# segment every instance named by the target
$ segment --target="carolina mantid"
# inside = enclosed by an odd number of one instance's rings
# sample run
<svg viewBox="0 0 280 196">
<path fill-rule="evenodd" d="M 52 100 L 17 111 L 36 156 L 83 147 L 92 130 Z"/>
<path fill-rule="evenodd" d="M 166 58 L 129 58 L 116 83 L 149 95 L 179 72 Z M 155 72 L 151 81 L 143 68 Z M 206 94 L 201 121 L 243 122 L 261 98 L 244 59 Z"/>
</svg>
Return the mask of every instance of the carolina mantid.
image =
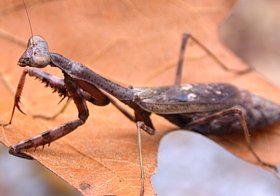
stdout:
<svg viewBox="0 0 280 196">
<path fill-rule="evenodd" d="M 150 118 L 151 112 L 163 117 L 174 124 L 183 129 L 191 129 L 199 133 L 222 134 L 227 134 L 235 132 L 243 132 L 247 141 L 248 147 L 253 154 L 260 163 L 269 167 L 276 169 L 274 165 L 264 162 L 254 151 L 250 142 L 249 131 L 269 125 L 279 120 L 280 108 L 277 104 L 253 94 L 249 91 L 241 90 L 232 85 L 223 83 L 212 83 L 180 84 L 181 70 L 185 46 L 188 38 L 191 38 L 210 54 L 221 66 L 225 68 L 221 62 L 208 50 L 197 41 L 194 37 L 189 34 L 184 34 L 178 66 L 178 70 L 175 85 L 170 86 L 148 87 L 124 87 L 113 82 L 99 75 L 90 69 L 83 65 L 66 58 L 59 54 L 49 52 L 47 43 L 41 36 L 33 36 L 29 39 L 27 49 L 18 61 L 18 65 L 22 67 L 30 67 L 24 69 L 15 96 L 15 100 L 12 114 L 9 123 L 2 125 L 5 126 L 11 124 L 15 108 L 19 109 L 22 112 L 19 106 L 20 97 L 22 92 L 26 75 L 37 78 L 58 92 L 61 96 L 69 98 L 73 100 L 79 112 L 78 119 L 66 123 L 54 128 L 34 137 L 11 146 L 9 152 L 16 156 L 31 159 L 29 155 L 24 154 L 23 150 L 51 143 L 56 140 L 73 131 L 78 127 L 85 123 L 89 115 L 86 101 L 98 106 L 105 106 L 111 102 L 124 114 L 131 120 L 137 124 L 137 129 L 139 134 L 141 129 L 152 135 L 156 132 Z M 46 67 L 48 65 L 59 68 L 64 76 L 63 80 L 38 69 Z M 134 110 L 134 115 L 132 115 L 121 107 L 110 97 L 113 96 Z M 142 188 L 141 195 L 145 189 Z"/>
</svg>

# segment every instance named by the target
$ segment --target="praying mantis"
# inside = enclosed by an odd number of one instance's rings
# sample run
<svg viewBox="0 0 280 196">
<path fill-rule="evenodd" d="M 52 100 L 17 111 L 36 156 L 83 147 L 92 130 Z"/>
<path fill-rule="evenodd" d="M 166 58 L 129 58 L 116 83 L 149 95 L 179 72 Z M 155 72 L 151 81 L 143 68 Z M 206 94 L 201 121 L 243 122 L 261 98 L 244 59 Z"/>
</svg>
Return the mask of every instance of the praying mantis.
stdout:
<svg viewBox="0 0 280 196">
<path fill-rule="evenodd" d="M 280 113 L 277 105 L 256 96 L 246 91 L 242 91 L 231 85 L 225 84 L 194 84 L 180 85 L 177 83 L 173 86 L 161 86 L 157 88 L 139 87 L 123 87 L 97 75 L 86 67 L 72 61 L 58 54 L 52 53 L 49 58 L 46 43 L 41 37 L 36 36 L 29 39 L 29 47 L 18 62 L 21 67 L 29 66 L 32 68 L 26 68 L 22 75 L 15 98 L 15 102 L 13 110 L 17 108 L 21 110 L 18 104 L 26 75 L 37 77 L 48 84 L 60 94 L 73 99 L 79 111 L 79 119 L 75 120 L 53 129 L 35 137 L 12 146 L 10 149 L 11 154 L 25 158 L 32 158 L 24 154 L 22 150 L 43 145 L 48 144 L 81 126 L 86 121 L 88 114 L 84 101 L 88 101 L 98 106 L 104 106 L 112 102 L 109 96 L 115 97 L 132 108 L 135 112 L 135 116 L 131 115 L 125 115 L 138 125 L 138 130 L 141 128 L 150 134 L 154 134 L 154 128 L 149 117 L 151 112 L 158 114 L 178 126 L 185 129 L 197 128 L 196 131 L 204 133 L 208 131 L 213 134 L 222 134 L 228 131 L 227 127 L 237 121 L 240 123 L 233 126 L 232 130 L 244 131 L 246 137 L 248 134 L 247 126 L 251 129 L 257 128 L 271 124 L 278 120 L 276 114 Z M 54 67 L 61 69 L 65 77 L 64 79 L 58 79 L 46 73 L 33 68 L 43 68 L 49 64 Z M 266 119 L 254 117 L 246 117 L 243 112 L 255 110 L 258 105 L 261 113 L 269 109 L 273 111 L 273 115 L 267 117 Z M 266 102 L 265 106 L 258 103 L 252 107 L 248 107 L 241 103 L 251 97 L 255 100 L 259 100 Z M 264 162 L 254 154 L 259 161 L 270 167 L 275 167 Z M 257 122 L 257 125 L 247 123 L 248 119 Z M 229 120 L 225 124 L 216 119 Z M 202 92 L 208 91 L 210 96 L 205 96 Z M 106 91 L 109 95 L 103 93 L 100 89 Z M 171 105 L 167 99 L 174 101 Z M 217 120 L 216 125 L 210 123 Z M 247 138 L 249 149 L 250 147 L 250 142 Z M 271 120 L 265 125 L 267 119 Z M 8 125 L 12 122 L 12 117 Z M 36 56 L 36 60 L 32 58 Z M 79 75 L 80 71 L 83 74 Z M 175 94 L 175 97 L 170 96 Z M 125 111 L 119 108 L 124 113 Z"/>
</svg>

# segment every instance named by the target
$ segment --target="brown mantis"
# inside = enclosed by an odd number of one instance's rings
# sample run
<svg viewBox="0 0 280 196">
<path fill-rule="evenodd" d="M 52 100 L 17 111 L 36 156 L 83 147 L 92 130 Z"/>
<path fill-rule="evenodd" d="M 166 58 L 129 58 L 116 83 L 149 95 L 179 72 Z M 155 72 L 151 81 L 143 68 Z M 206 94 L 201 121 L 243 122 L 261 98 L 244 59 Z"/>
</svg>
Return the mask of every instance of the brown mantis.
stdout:
<svg viewBox="0 0 280 196">
<path fill-rule="evenodd" d="M 88 111 L 85 100 L 99 106 L 105 106 L 110 102 L 110 98 L 105 95 L 99 88 L 105 91 L 130 107 L 134 110 L 135 116 L 130 115 L 120 107 L 116 105 L 123 113 L 133 121 L 137 122 L 138 132 L 140 128 L 151 134 L 154 134 L 154 128 L 150 119 L 150 115 L 152 112 L 162 116 L 171 122 L 185 129 L 193 129 L 198 132 L 202 133 L 219 134 L 227 134 L 231 132 L 244 131 L 248 146 L 251 151 L 261 164 L 277 169 L 274 166 L 264 162 L 257 156 L 251 146 L 248 131 L 257 128 L 265 126 L 273 123 L 279 119 L 280 111 L 279 106 L 269 101 L 259 97 L 247 91 L 239 90 L 232 85 L 215 83 L 191 84 L 168 86 L 155 87 L 151 88 L 147 87 L 134 87 L 126 88 L 112 82 L 104 78 L 81 64 L 72 61 L 56 53 L 49 53 L 47 44 L 44 39 L 38 36 L 33 36 L 29 40 L 27 49 L 19 60 L 19 66 L 30 66 L 30 68 L 25 68 L 20 80 L 15 97 L 15 101 L 10 121 L 7 125 L 11 124 L 15 108 L 17 108 L 22 112 L 19 106 L 20 98 L 26 75 L 36 77 L 47 84 L 63 96 L 72 98 L 79 112 L 79 119 L 64 124 L 54 128 L 39 135 L 11 146 L 9 152 L 13 155 L 29 159 L 33 158 L 25 154 L 21 150 L 48 144 L 71 132 L 84 123 L 88 116 Z M 42 68 L 48 65 L 61 69 L 64 75 L 65 79 L 60 79 L 32 67 Z M 185 34 L 182 45 L 184 46 L 189 35 Z M 180 56 L 182 56 L 184 50 L 183 46 Z"/>
<path fill-rule="evenodd" d="M 28 66 L 32 68 L 26 68 L 23 73 L 15 97 L 15 101 L 11 118 L 9 124 L 11 124 L 15 107 L 22 111 L 18 105 L 23 88 L 24 80 L 27 74 L 38 78 L 49 85 L 61 95 L 67 97 L 71 97 L 74 101 L 79 112 L 79 119 L 70 122 L 54 128 L 42 134 L 12 146 L 10 149 L 11 154 L 25 158 L 32 158 L 22 152 L 22 150 L 47 144 L 56 140 L 74 130 L 85 122 L 88 116 L 88 111 L 85 101 L 88 101 L 98 106 L 104 106 L 109 103 L 111 99 L 99 89 L 103 90 L 129 106 L 134 110 L 135 116 L 130 115 L 124 110 L 117 106 L 128 118 L 137 123 L 138 130 L 141 128 L 150 134 L 154 134 L 154 128 L 150 118 L 150 113 L 155 113 L 184 129 L 193 129 L 198 132 L 204 133 L 219 134 L 240 131 L 244 131 L 248 146 L 257 159 L 263 164 L 274 168 L 274 166 L 263 162 L 254 152 L 251 146 L 248 134 L 248 130 L 250 130 L 271 124 L 279 119 L 279 106 L 267 100 L 261 98 L 247 91 L 242 91 L 231 85 L 227 84 L 193 84 L 179 85 L 179 79 L 177 79 L 176 85 L 153 88 L 143 87 L 136 87 L 126 88 L 107 80 L 81 64 L 72 61 L 56 53 L 49 53 L 45 40 L 37 36 L 33 36 L 29 41 L 28 48 L 19 60 L 19 65 L 23 67 Z M 61 69 L 64 75 L 64 79 L 59 79 L 39 70 L 33 68 L 42 68 L 48 65 Z M 183 44 L 187 39 L 186 35 Z"/>
</svg>

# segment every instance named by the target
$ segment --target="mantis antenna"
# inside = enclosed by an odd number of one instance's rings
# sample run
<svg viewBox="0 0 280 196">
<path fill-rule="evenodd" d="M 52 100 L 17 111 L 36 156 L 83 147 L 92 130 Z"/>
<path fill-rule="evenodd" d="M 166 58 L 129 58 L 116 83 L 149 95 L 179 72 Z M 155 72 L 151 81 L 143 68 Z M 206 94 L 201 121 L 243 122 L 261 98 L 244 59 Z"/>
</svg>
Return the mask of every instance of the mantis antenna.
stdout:
<svg viewBox="0 0 280 196">
<path fill-rule="evenodd" d="M 25 0 L 22 0 L 24 5 L 25 10 L 28 20 L 28 22 L 29 24 L 32 37 L 33 37 L 33 32 L 30 19 L 27 9 L 26 5 Z"/>
</svg>

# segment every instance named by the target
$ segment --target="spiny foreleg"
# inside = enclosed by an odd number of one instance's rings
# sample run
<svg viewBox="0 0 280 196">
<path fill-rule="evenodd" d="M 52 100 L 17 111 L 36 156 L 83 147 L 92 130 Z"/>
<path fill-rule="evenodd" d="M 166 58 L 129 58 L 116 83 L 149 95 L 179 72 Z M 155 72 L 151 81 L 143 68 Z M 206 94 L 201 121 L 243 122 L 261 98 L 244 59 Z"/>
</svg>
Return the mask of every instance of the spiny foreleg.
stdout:
<svg viewBox="0 0 280 196">
<path fill-rule="evenodd" d="M 65 75 L 64 83 L 67 91 L 74 101 L 79 113 L 78 117 L 80 118 L 64 124 L 63 124 L 47 131 L 42 134 L 36 136 L 27 140 L 21 142 L 10 147 L 9 152 L 9 153 L 14 155 L 20 157 L 28 159 L 32 159 L 33 158 L 28 155 L 22 153 L 22 150 L 27 149 L 34 147 L 43 146 L 52 142 L 64 136 L 73 131 L 79 126 L 83 124 L 89 116 L 89 112 L 83 95 L 82 91 L 77 84 L 75 80 L 66 74 Z"/>
</svg>

